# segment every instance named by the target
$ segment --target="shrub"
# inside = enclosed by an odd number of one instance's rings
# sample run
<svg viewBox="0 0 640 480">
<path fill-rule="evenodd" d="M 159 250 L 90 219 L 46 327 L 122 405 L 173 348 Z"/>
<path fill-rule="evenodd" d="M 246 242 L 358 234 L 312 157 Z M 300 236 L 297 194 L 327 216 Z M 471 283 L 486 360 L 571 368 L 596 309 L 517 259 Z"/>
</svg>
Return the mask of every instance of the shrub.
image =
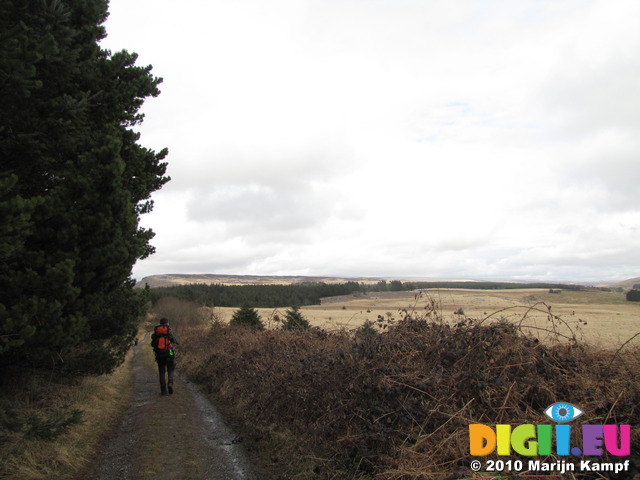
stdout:
<svg viewBox="0 0 640 480">
<path fill-rule="evenodd" d="M 259 330 L 264 330 L 264 325 L 258 313 L 255 309 L 248 306 L 244 306 L 239 309 L 235 311 L 229 324 L 236 325 L 240 325 L 247 326 L 254 329 Z"/>
<path fill-rule="evenodd" d="M 283 329 L 288 330 L 304 330 L 310 328 L 310 324 L 308 320 L 304 317 L 300 311 L 300 307 L 295 306 L 288 309 L 285 313 L 285 319 L 283 323 Z"/>
<path fill-rule="evenodd" d="M 636 302 L 640 301 L 640 290 L 633 289 L 626 293 L 626 300 L 629 301 L 636 301 Z"/>
<path fill-rule="evenodd" d="M 360 327 L 356 330 L 356 334 L 367 336 L 374 336 L 379 334 L 379 331 L 375 328 L 374 323 L 374 322 L 367 320 L 366 320 L 361 327 Z"/>
<path fill-rule="evenodd" d="M 54 440 L 69 430 L 73 426 L 82 423 L 82 411 L 78 409 L 71 410 L 67 407 L 59 408 L 39 409 L 27 414 L 24 410 L 16 411 L 8 408 L 0 414 L 0 444 L 20 438 L 40 440 Z"/>
<path fill-rule="evenodd" d="M 198 340 L 207 344 L 206 356 L 185 373 L 215 391 L 218 399 L 229 408 L 232 418 L 247 425 L 247 435 L 268 449 L 272 467 L 280 478 L 375 478 L 379 480 L 433 480 L 446 478 L 473 478 L 469 470 L 468 431 L 469 423 L 504 424 L 540 423 L 541 412 L 560 397 L 579 404 L 594 416 L 610 417 L 618 423 L 638 424 L 640 393 L 635 377 L 638 373 L 637 352 L 622 356 L 571 343 L 548 344 L 522 334 L 518 326 L 504 321 L 486 325 L 469 319 L 454 326 L 412 318 L 394 324 L 380 334 L 369 336 L 311 329 L 294 333 L 271 329 L 255 334 L 223 326 Z M 640 440 L 638 432 L 633 432 L 632 445 Z"/>
</svg>

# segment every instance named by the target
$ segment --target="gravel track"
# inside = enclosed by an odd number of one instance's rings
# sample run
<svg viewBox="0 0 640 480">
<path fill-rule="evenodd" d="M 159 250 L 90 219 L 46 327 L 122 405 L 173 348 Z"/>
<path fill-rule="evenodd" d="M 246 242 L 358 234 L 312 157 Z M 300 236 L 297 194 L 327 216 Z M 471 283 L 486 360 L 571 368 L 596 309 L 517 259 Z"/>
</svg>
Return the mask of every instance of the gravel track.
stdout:
<svg viewBox="0 0 640 480">
<path fill-rule="evenodd" d="M 184 480 L 252 480 L 256 479 L 246 455 L 234 434 L 225 423 L 219 413 L 197 387 L 178 376 L 174 382 L 174 394 L 161 397 L 156 366 L 143 358 L 141 347 L 149 348 L 145 338 L 134 349 L 133 365 L 134 375 L 134 390 L 132 400 L 114 436 L 108 443 L 89 474 L 88 479 L 97 480 L 179 479 Z"/>
</svg>

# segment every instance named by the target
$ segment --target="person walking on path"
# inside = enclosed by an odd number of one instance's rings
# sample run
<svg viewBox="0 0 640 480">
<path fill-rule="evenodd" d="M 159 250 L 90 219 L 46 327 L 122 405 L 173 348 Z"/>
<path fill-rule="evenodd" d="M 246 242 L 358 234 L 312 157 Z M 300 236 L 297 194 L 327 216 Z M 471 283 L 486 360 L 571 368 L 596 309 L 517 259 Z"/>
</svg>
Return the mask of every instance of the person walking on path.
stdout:
<svg viewBox="0 0 640 480">
<path fill-rule="evenodd" d="M 154 332 L 151 337 L 151 345 L 154 349 L 155 356 L 158 367 L 161 395 L 173 394 L 173 377 L 176 364 L 174 345 L 179 344 L 179 339 L 169 326 L 169 322 L 167 318 L 162 318 L 157 326 L 154 327 Z"/>
</svg>

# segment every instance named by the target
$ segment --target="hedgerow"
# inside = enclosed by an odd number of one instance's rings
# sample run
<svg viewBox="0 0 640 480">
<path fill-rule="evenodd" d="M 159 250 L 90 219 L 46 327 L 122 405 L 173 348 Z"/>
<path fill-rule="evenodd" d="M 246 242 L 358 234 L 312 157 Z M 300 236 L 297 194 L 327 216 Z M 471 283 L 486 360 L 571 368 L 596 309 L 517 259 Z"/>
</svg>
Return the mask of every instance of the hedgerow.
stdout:
<svg viewBox="0 0 640 480">
<path fill-rule="evenodd" d="M 470 464 L 468 425 L 472 423 L 497 424 L 549 423 L 542 413 L 553 402 L 564 401 L 578 405 L 587 413 L 573 425 L 594 419 L 594 423 L 640 424 L 640 396 L 638 355 L 595 350 L 573 339 L 569 341 L 545 342 L 524 333 L 519 326 L 502 321 L 491 324 L 466 319 L 455 325 L 444 324 L 432 311 L 420 318 L 409 314 L 377 335 L 326 331 L 316 328 L 304 331 L 267 330 L 260 332 L 218 324 L 206 334 L 187 339 L 183 369 L 215 396 L 235 421 L 250 427 L 244 431 L 256 451 L 269 452 L 263 461 L 279 474 L 273 478 L 372 478 L 388 480 L 449 479 L 474 476 Z M 640 469 L 640 457 L 634 452 L 631 469 Z M 639 431 L 633 430 L 632 445 L 638 445 Z"/>
</svg>

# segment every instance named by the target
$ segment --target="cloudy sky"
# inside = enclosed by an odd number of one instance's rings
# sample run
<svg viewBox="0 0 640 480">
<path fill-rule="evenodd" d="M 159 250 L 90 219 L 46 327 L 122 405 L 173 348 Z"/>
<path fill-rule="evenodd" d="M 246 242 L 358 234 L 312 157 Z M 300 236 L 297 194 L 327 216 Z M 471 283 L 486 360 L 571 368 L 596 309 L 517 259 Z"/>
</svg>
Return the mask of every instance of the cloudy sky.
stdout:
<svg viewBox="0 0 640 480">
<path fill-rule="evenodd" d="M 640 277 L 640 3 L 635 0 L 218 0 L 112 0 L 104 48 L 138 52 L 140 65 L 153 64 L 155 74 L 164 78 L 160 97 L 146 101 L 141 143 L 156 150 L 168 146 L 170 183 L 154 196 L 156 209 L 142 220 L 155 231 L 156 254 L 134 266 L 134 277 L 165 273 L 287 274 L 445 278 L 498 278 L 587 281 Z"/>
</svg>

